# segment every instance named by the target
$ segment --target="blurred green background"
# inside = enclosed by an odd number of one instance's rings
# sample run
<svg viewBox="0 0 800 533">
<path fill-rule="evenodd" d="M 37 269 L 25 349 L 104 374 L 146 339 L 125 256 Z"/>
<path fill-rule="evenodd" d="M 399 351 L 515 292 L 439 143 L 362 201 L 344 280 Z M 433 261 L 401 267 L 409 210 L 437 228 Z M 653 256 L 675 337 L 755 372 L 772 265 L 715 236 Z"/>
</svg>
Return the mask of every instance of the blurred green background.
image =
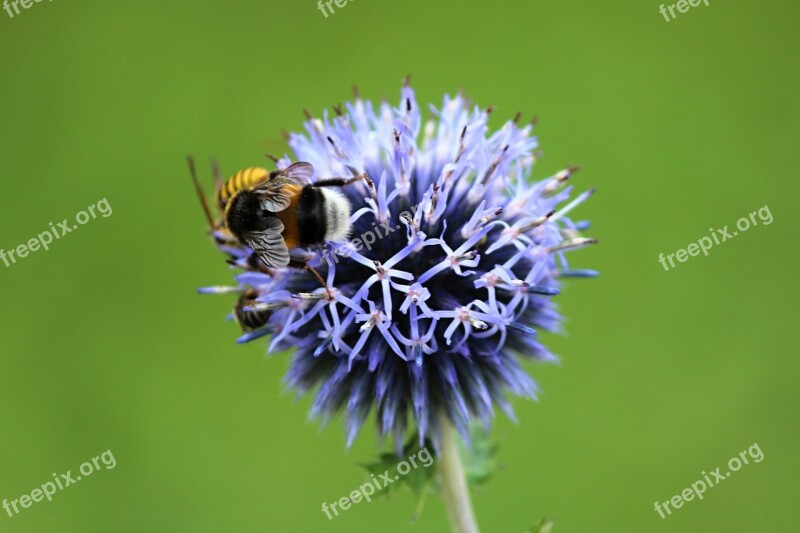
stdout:
<svg viewBox="0 0 800 533">
<path fill-rule="evenodd" d="M 573 162 L 584 166 L 575 181 L 580 190 L 596 185 L 598 192 L 577 216 L 591 219 L 601 245 L 571 254 L 572 266 L 600 269 L 602 278 L 572 281 L 557 300 L 568 319 L 566 336 L 546 338 L 562 359 L 561 365 L 530 367 L 543 391 L 539 402 L 515 402 L 519 425 L 497 416 L 501 471 L 472 497 L 483 532 L 520 532 L 545 516 L 555 518 L 555 533 L 599 531 L 797 531 L 798 444 L 797 271 L 798 118 L 800 88 L 797 23 L 800 7 L 792 0 L 710 2 L 666 23 L 655 2 L 353 1 L 326 19 L 311 0 L 287 2 L 213 1 L 39 2 L 12 19 L 0 10 L 0 70 L 3 76 L 0 133 L 4 201 L 0 247 L 10 249 L 106 197 L 114 212 L 0 271 L 2 301 L 0 498 L 13 499 L 110 448 L 118 462 L 12 518 L 0 511 L 3 531 L 445 531 L 447 519 L 439 499 L 430 498 L 419 521 L 409 524 L 416 504 L 411 494 L 355 506 L 331 522 L 319 508 L 356 488 L 365 478 L 360 466 L 377 452 L 371 425 L 348 452 L 338 420 L 325 429 L 306 422 L 308 402 L 280 392 L 287 356 L 264 357 L 265 343 L 236 346 L 237 327 L 224 321 L 233 298 L 197 296 L 195 287 L 229 282 L 231 274 L 208 239 L 185 165 L 185 154 L 195 153 L 203 178 L 210 179 L 207 157 L 218 156 L 225 173 L 265 161 L 262 153 L 287 151 L 279 130 L 300 130 L 304 106 L 316 113 L 348 98 L 354 82 L 368 98 L 398 100 L 401 79 L 409 72 L 422 104 L 463 87 L 479 105 L 496 104 L 495 127 L 518 111 L 541 117 L 537 132 L 545 155 L 535 172 L 542 178 Z M 652 508 L 756 442 L 766 455 L 664 520 Z M 767 204 L 775 218 L 667 272 L 656 260 Z"/>
</svg>

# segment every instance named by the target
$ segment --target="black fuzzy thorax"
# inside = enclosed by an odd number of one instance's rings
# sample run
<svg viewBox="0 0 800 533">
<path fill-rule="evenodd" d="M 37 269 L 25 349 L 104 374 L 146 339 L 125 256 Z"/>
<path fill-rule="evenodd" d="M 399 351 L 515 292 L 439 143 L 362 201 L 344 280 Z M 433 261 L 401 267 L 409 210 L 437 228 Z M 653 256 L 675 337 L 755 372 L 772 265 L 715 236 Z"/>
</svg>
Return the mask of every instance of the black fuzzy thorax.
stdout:
<svg viewBox="0 0 800 533">
<path fill-rule="evenodd" d="M 258 195 L 249 191 L 241 191 L 230 200 L 231 204 L 226 212 L 226 224 L 228 228 L 234 235 L 241 236 L 249 232 L 266 230 L 269 227 L 267 219 L 268 216 L 274 216 L 272 213 L 264 211 L 261 207 Z"/>
</svg>

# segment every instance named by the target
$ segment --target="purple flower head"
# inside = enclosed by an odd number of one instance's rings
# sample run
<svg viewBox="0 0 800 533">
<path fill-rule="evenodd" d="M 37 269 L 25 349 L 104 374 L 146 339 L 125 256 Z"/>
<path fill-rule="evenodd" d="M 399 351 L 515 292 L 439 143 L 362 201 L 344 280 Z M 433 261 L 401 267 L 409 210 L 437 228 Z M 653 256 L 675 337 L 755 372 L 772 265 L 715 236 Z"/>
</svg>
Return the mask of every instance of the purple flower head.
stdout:
<svg viewBox="0 0 800 533">
<path fill-rule="evenodd" d="M 589 225 L 571 221 L 570 212 L 591 195 L 591 190 L 572 198 L 568 178 L 577 169 L 568 168 L 540 181 L 530 182 L 538 144 L 531 125 L 518 126 L 515 119 L 491 134 L 487 126 L 490 110 L 474 109 L 462 95 L 445 96 L 441 108 L 430 107 L 431 118 L 424 122 L 412 89 L 404 85 L 398 108 L 383 102 L 376 107 L 361 98 L 305 123 L 306 132 L 288 137 L 295 157 L 278 160 L 278 169 L 300 160 L 314 165 L 315 179 L 366 174 L 371 178 L 340 188 L 352 205 L 350 240 L 292 252 L 314 268 L 319 278 L 307 270 L 288 268 L 265 272 L 253 267 L 249 249 L 225 242 L 220 247 L 243 272 L 236 277 L 239 286 L 255 290 L 258 295 L 248 309 L 270 311 L 268 324 L 239 338 L 243 342 L 270 334 L 269 351 L 295 349 L 285 383 L 297 392 L 314 394 L 310 415 L 324 422 L 343 410 L 349 446 L 372 411 L 376 414 L 378 431 L 401 446 L 410 430 L 437 443 L 441 412 L 465 437 L 473 420 L 488 425 L 497 406 L 513 418 L 506 394 L 535 397 L 537 386 L 521 366 L 521 360 L 553 361 L 555 357 L 538 341 L 538 330 L 558 331 L 561 319 L 552 302 L 562 276 L 592 276 L 594 271 L 568 269 L 565 252 L 596 242 L 579 234 Z"/>
</svg>

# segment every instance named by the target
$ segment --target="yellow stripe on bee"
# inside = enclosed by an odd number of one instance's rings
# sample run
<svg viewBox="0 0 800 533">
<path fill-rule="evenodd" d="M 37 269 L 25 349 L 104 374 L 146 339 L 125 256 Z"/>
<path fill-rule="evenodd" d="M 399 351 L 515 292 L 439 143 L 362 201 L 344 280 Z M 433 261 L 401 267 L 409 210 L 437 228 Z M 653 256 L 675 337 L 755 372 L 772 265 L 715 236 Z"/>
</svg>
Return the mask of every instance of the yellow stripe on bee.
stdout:
<svg viewBox="0 0 800 533">
<path fill-rule="evenodd" d="M 286 184 L 282 189 L 290 196 L 290 205 L 284 210 L 274 215 L 284 224 L 284 230 L 282 234 L 286 246 L 290 249 L 297 247 L 300 243 L 300 229 L 298 223 L 298 203 L 302 189 L 301 185 L 293 184 Z"/>
<path fill-rule="evenodd" d="M 269 175 L 269 171 L 259 167 L 249 167 L 238 172 L 231 176 L 220 188 L 217 197 L 217 202 L 220 209 L 224 209 L 225 205 L 230 198 L 239 191 L 252 187 L 265 180 Z"/>
</svg>

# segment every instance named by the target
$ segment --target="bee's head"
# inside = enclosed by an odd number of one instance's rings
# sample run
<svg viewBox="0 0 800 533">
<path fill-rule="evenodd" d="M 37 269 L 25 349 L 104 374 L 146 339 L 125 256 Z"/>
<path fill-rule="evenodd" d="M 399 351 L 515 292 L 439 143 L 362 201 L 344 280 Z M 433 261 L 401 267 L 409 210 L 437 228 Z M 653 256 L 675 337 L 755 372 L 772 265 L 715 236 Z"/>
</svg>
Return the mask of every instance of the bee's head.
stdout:
<svg viewBox="0 0 800 533">
<path fill-rule="evenodd" d="M 258 295 L 257 291 L 253 288 L 249 288 L 243 293 L 239 297 L 236 305 L 234 309 L 234 313 L 237 317 L 243 313 L 243 308 L 256 302 L 256 299 Z"/>
<path fill-rule="evenodd" d="M 267 213 L 261 207 L 259 197 L 255 192 L 244 190 L 234 195 L 229 201 L 226 207 L 225 214 L 225 222 L 227 227 L 230 232 L 239 237 L 247 232 L 263 230 L 267 228 L 266 219 Z"/>
<path fill-rule="evenodd" d="M 233 316 L 237 322 L 245 332 L 254 330 L 264 325 L 271 315 L 270 311 L 259 311 L 254 315 L 252 311 L 246 311 L 245 307 L 253 305 L 257 303 L 256 299 L 259 293 L 254 289 L 250 288 L 240 296 L 233 311 Z"/>
</svg>

